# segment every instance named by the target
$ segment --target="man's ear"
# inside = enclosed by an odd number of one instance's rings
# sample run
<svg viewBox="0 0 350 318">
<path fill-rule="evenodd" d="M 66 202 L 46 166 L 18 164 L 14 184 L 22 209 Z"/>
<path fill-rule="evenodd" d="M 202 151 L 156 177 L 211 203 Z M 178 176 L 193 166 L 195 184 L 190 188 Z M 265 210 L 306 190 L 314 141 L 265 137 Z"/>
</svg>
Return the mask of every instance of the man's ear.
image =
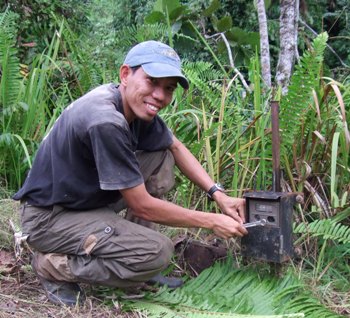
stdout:
<svg viewBox="0 0 350 318">
<path fill-rule="evenodd" d="M 128 76 L 130 75 L 132 71 L 130 67 L 127 65 L 123 64 L 120 68 L 119 74 L 120 80 L 120 84 L 124 85 L 124 86 L 126 85 L 128 80 Z"/>
</svg>

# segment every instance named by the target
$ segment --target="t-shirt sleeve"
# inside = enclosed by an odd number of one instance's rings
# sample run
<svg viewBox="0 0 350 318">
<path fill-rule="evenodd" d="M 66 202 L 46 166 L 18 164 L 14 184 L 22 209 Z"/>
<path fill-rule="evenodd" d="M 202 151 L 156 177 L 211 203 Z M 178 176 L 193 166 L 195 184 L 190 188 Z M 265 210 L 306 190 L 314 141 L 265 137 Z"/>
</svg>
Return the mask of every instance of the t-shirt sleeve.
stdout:
<svg viewBox="0 0 350 318">
<path fill-rule="evenodd" d="M 164 122 L 159 116 L 156 116 L 151 123 L 142 123 L 140 130 L 138 142 L 138 150 L 153 151 L 164 150 L 170 147 L 173 142 L 173 134 Z"/>
<path fill-rule="evenodd" d="M 93 154 L 95 158 L 96 166 L 99 178 L 100 186 L 102 190 L 117 190 L 134 187 L 144 182 L 142 175 L 139 169 L 139 164 L 133 151 L 130 136 L 125 128 L 119 126 L 112 123 L 96 125 L 88 130 Z"/>
</svg>

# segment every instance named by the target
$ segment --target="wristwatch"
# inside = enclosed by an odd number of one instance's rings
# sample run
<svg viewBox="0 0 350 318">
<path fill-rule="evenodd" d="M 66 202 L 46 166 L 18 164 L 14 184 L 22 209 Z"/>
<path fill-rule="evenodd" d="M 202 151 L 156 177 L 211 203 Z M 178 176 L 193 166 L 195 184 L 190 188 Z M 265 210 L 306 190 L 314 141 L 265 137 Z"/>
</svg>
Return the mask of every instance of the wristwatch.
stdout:
<svg viewBox="0 0 350 318">
<path fill-rule="evenodd" d="M 207 193 L 207 197 L 212 201 L 214 200 L 212 196 L 213 196 L 213 194 L 217 191 L 225 192 L 225 190 L 223 186 L 219 183 L 215 183 L 209 190 Z"/>
</svg>

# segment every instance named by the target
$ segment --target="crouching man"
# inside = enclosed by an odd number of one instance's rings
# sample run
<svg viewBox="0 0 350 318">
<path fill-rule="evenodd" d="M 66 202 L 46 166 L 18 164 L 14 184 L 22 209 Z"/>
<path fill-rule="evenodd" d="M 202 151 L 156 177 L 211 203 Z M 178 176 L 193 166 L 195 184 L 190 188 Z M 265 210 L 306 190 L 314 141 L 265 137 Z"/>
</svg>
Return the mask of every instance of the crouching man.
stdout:
<svg viewBox="0 0 350 318">
<path fill-rule="evenodd" d="M 170 239 L 156 231 L 131 221 L 140 220 L 178 227 L 194 227 L 210 229 L 218 236 L 225 239 L 248 233 L 242 225 L 244 221 L 244 199 L 226 196 L 221 187 L 212 180 L 192 154 L 172 133 L 157 114 L 171 103 L 175 89 L 180 85 L 187 90 L 189 83 L 182 73 L 180 58 L 172 48 L 160 42 L 147 41 L 137 45 L 130 50 L 120 68 L 120 84 L 108 84 L 97 87 L 71 104 L 65 109 L 41 144 L 34 161 L 33 166 L 22 188 L 15 194 L 14 199 L 21 201 L 21 218 L 22 232 L 28 234 L 27 242 L 36 251 L 33 257 L 32 266 L 51 302 L 59 304 L 74 305 L 85 298 L 78 282 L 119 287 L 135 286 L 143 282 L 156 283 L 175 288 L 183 282 L 177 278 L 164 277 L 160 273 L 169 264 L 173 251 L 173 245 Z M 182 173 L 206 192 L 217 204 L 223 214 L 190 210 L 160 199 L 174 184 L 173 165 L 178 166 Z M 127 208 L 127 218 L 123 218 L 116 213 Z"/>
</svg>

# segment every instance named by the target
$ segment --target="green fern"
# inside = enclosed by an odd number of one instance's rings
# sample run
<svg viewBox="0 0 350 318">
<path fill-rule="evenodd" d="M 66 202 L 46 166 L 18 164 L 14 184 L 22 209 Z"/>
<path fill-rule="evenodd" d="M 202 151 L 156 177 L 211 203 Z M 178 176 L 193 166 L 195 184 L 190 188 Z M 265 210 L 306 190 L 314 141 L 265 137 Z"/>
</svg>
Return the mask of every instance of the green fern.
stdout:
<svg viewBox="0 0 350 318">
<path fill-rule="evenodd" d="M 278 315 L 247 315 L 232 313 L 218 312 L 214 312 L 192 309 L 194 308 L 181 308 L 181 310 L 170 308 L 164 305 L 145 302 L 139 301 L 137 309 L 141 309 L 148 317 L 176 318 L 226 318 L 284 318 L 293 317 L 297 318 L 302 317 L 306 317 L 302 314 Z"/>
<path fill-rule="evenodd" d="M 197 278 L 189 281 L 181 288 L 174 290 L 163 288 L 156 294 L 147 293 L 144 299 L 137 301 L 123 300 L 122 303 L 125 309 L 142 310 L 147 311 L 147 317 L 165 317 L 169 318 L 184 317 L 235 317 L 239 318 L 248 317 L 291 317 L 326 318 L 335 318 L 340 316 L 332 312 L 324 307 L 291 272 L 280 279 L 267 274 L 259 274 L 254 268 L 247 268 L 237 269 L 232 267 L 232 261 L 218 263 L 202 272 Z"/>
<path fill-rule="evenodd" d="M 289 85 L 287 95 L 281 99 L 280 122 L 280 128 L 282 131 L 282 150 L 290 149 L 296 139 L 301 126 L 307 114 L 312 96 L 312 90 L 319 85 L 320 77 L 320 71 L 323 60 L 324 51 L 328 37 L 327 33 L 322 33 L 314 40 L 312 50 L 306 52 L 301 59 L 299 65 L 297 65 L 292 77 L 290 87 Z"/>
<path fill-rule="evenodd" d="M 295 227 L 294 233 L 303 234 L 308 234 L 314 237 L 321 237 L 326 240 L 329 239 L 341 243 L 350 243 L 350 227 L 342 224 L 331 219 L 320 219 L 308 224 L 302 223 Z"/>
<path fill-rule="evenodd" d="M 20 81 L 21 83 L 19 60 L 17 56 L 17 50 L 15 46 L 16 41 L 14 27 L 16 19 L 16 15 L 6 10 L 0 17 L 0 106 L 2 106 L 3 115 L 10 115 L 17 103 L 17 99 L 20 87 Z"/>
<path fill-rule="evenodd" d="M 167 26 L 163 24 L 135 24 L 126 27 L 120 30 L 117 35 L 116 44 L 115 42 L 116 47 L 129 48 L 134 45 L 141 42 L 149 40 L 155 40 L 166 41 Z"/>
<path fill-rule="evenodd" d="M 18 16 L 18 15 L 14 13 L 7 8 L 4 12 L 0 13 L 0 26 L 1 30 L 5 31 L 10 38 L 14 38 L 16 36 L 17 32 L 17 27 L 16 23 Z"/>
<path fill-rule="evenodd" d="M 216 108 L 220 103 L 222 92 L 222 83 L 221 79 L 223 78 L 222 73 L 214 69 L 213 65 L 211 63 L 200 61 L 193 63 L 188 62 L 184 63 L 184 71 L 189 81 L 202 100 L 206 98 L 211 106 L 205 108 Z M 194 103 L 199 106 L 202 105 L 200 101 Z M 207 109 L 209 111 L 211 110 Z"/>
</svg>

